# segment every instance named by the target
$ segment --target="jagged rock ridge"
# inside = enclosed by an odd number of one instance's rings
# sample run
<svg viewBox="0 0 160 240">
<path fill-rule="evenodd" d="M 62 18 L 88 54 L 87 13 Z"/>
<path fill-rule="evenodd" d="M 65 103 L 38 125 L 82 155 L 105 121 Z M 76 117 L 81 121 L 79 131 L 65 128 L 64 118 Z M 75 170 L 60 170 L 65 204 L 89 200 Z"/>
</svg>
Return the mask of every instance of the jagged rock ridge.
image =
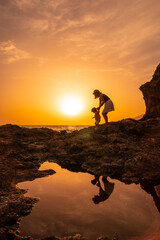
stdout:
<svg viewBox="0 0 160 240">
<path fill-rule="evenodd" d="M 144 84 L 140 87 L 141 92 L 142 91 L 144 98 L 146 106 L 146 112 L 143 118 L 144 120 L 146 119 L 160 117 L 160 65 L 159 63 L 151 81 Z"/>
</svg>

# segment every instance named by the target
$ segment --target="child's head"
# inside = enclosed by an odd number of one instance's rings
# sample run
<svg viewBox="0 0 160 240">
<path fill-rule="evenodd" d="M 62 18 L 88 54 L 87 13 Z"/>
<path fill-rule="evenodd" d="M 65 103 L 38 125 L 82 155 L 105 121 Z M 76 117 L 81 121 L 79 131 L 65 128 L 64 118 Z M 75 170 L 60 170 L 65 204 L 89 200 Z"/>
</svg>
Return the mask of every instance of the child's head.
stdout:
<svg viewBox="0 0 160 240">
<path fill-rule="evenodd" d="M 97 111 L 97 107 L 96 109 L 95 107 L 91 109 L 91 112 L 96 113 Z"/>
</svg>

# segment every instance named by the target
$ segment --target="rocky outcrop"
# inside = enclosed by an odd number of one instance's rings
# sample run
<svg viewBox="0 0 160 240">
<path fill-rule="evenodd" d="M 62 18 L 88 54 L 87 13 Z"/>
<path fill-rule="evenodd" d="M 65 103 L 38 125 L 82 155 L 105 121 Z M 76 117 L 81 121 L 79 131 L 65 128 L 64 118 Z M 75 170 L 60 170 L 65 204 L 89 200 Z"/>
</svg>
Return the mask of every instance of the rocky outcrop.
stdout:
<svg viewBox="0 0 160 240">
<path fill-rule="evenodd" d="M 141 92 L 142 91 L 144 98 L 146 106 L 146 112 L 143 118 L 143 120 L 151 118 L 160 117 L 160 65 L 159 63 L 151 81 L 146 83 L 140 87 Z"/>
<path fill-rule="evenodd" d="M 136 121 L 132 119 L 127 119 L 117 122 L 112 122 L 108 124 L 108 126 L 103 125 L 96 129 L 92 127 L 68 134 L 65 134 L 61 139 L 62 141 L 55 140 L 54 144 L 44 144 L 44 148 L 47 153 L 46 158 L 50 161 L 56 162 L 63 167 L 73 171 L 80 171 L 103 176 L 109 176 L 127 183 L 131 183 L 133 182 L 138 183 L 146 180 L 155 184 L 160 182 L 160 176 L 159 172 L 160 166 L 160 118 L 158 119 L 153 119 L 145 121 Z"/>
</svg>

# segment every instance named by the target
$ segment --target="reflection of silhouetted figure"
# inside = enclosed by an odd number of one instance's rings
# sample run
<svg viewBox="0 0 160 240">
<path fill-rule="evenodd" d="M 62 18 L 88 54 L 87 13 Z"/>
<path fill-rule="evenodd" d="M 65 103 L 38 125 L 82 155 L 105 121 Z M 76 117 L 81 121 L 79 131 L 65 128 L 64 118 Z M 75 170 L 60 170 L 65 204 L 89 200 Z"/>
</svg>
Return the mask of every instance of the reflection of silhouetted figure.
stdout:
<svg viewBox="0 0 160 240">
<path fill-rule="evenodd" d="M 109 182 L 106 177 L 102 177 L 102 180 L 104 185 L 104 189 L 102 188 L 99 178 L 101 177 L 97 175 L 95 175 L 95 179 L 94 179 L 90 182 L 94 185 L 96 184 L 99 188 L 99 195 L 95 195 L 92 199 L 95 204 L 97 204 L 103 201 L 107 200 L 113 191 L 114 187 L 114 183 Z"/>
<path fill-rule="evenodd" d="M 146 182 L 145 182 L 141 183 L 142 190 L 143 189 L 148 193 L 152 195 L 153 199 L 158 210 L 160 213 L 160 194 L 157 194 L 157 191 L 154 189 L 156 188 L 160 189 L 160 185 L 156 186 L 154 186 Z"/>
<path fill-rule="evenodd" d="M 95 177 L 92 181 L 91 179 L 91 182 L 94 186 L 97 182 L 99 182 L 100 175 L 99 177 L 99 175 L 95 175 Z"/>
</svg>

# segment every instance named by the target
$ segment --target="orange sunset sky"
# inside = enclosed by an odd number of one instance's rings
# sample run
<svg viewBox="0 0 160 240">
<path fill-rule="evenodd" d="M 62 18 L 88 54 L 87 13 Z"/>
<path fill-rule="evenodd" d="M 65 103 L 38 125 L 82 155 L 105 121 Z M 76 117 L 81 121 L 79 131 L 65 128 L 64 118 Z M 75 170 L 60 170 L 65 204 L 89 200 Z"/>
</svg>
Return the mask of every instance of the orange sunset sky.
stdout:
<svg viewBox="0 0 160 240">
<path fill-rule="evenodd" d="M 129 117 L 135 117 L 145 112 L 145 105 L 141 93 L 139 89 L 140 85 L 151 79 L 154 71 L 160 60 L 160 0 L 154 0 L 45 0 L 0 0 L 0 94 L 1 98 L 0 105 L 0 125 L 8 123 L 19 124 L 95 124 L 90 109 L 98 106 L 98 100 L 93 97 L 92 93 L 94 89 L 98 89 L 109 96 L 115 104 L 115 112 L 109 113 L 109 120 L 113 121 Z M 60 104 L 69 96 L 75 96 L 82 102 L 83 106 L 80 114 L 73 116 L 69 116 L 61 111 Z"/>
</svg>

